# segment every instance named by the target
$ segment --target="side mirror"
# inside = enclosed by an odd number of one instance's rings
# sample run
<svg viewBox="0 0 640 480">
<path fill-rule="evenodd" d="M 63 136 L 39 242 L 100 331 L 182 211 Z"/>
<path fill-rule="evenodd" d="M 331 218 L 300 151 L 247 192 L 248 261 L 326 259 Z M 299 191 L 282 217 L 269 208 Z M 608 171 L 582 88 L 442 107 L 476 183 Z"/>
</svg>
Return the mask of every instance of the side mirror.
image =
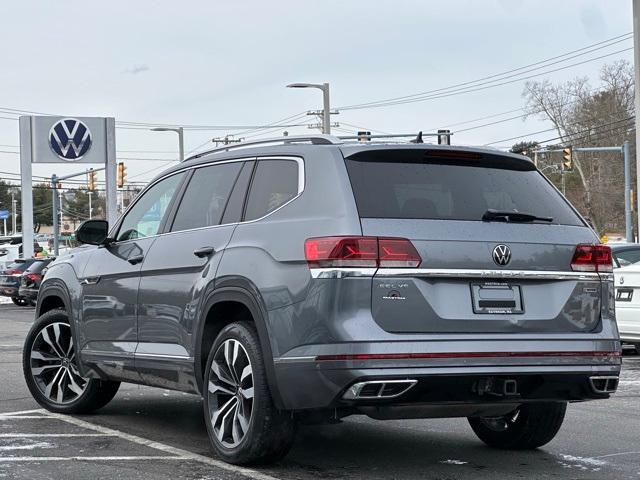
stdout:
<svg viewBox="0 0 640 480">
<path fill-rule="evenodd" d="M 104 244 L 107 239 L 108 233 L 108 222 L 104 220 L 93 220 L 87 220 L 80 225 L 75 232 L 76 240 L 83 244 L 98 245 Z"/>
</svg>

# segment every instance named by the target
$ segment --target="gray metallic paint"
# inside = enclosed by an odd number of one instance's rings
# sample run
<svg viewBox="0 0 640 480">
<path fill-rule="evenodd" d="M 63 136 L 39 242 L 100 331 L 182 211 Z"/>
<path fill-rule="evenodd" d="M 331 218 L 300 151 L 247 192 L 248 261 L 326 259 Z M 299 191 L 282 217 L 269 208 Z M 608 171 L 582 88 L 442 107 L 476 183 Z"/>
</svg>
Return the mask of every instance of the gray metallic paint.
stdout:
<svg viewBox="0 0 640 480">
<path fill-rule="evenodd" d="M 620 361 L 598 358 L 461 359 L 378 362 L 315 362 L 315 356 L 362 353 L 512 351 L 620 351 L 609 276 L 600 283 L 593 277 L 549 280 L 559 292 L 549 303 L 533 286 L 526 305 L 538 305 L 540 317 L 548 317 L 553 328 L 529 328 L 507 319 L 491 318 L 489 332 L 474 326 L 468 312 L 462 312 L 456 300 L 430 306 L 438 319 L 425 333 L 420 319 L 429 306 L 419 298 L 428 298 L 434 288 L 442 288 L 452 296 L 469 281 L 431 277 L 427 271 L 453 272 L 460 269 L 483 271 L 566 272 L 574 244 L 597 242 L 590 228 L 543 225 L 505 225 L 496 223 L 389 220 L 359 219 L 343 157 L 366 148 L 399 148 L 395 147 L 294 145 L 252 148 L 206 156 L 173 167 L 159 177 L 212 162 L 267 156 L 296 156 L 304 159 L 306 181 L 301 195 L 263 220 L 150 237 L 147 244 L 139 246 L 147 256 L 137 270 L 120 267 L 125 254 L 117 247 L 120 257 L 104 249 L 82 248 L 56 262 L 46 274 L 38 301 L 38 313 L 46 296 L 61 296 L 71 317 L 73 335 L 81 349 L 80 369 L 86 375 L 150 384 L 192 392 L 201 390 L 202 364 L 201 337 L 205 316 L 215 302 L 232 300 L 244 303 L 253 315 L 261 341 L 270 388 L 278 406 L 288 409 L 324 408 L 334 405 L 340 392 L 357 379 L 454 374 L 573 373 L 618 373 Z M 402 235 L 415 241 L 425 263 L 406 277 L 386 272 L 332 272 L 325 276 L 312 274 L 304 259 L 304 240 L 317 235 Z M 382 305 L 375 293 L 380 284 L 400 279 L 412 285 L 416 301 L 399 314 Z M 513 263 L 503 270 L 489 263 L 491 246 L 498 241 L 509 243 L 514 252 Z M 91 312 L 91 296 L 87 307 L 86 295 L 104 295 L 117 307 L 100 315 Z M 217 250 L 210 260 L 199 259 L 191 254 L 194 248 L 211 245 Z M 99 273 L 102 280 L 93 288 L 79 284 L 86 275 Z M 584 296 L 579 289 L 600 284 L 599 298 Z M 460 326 L 451 330 L 443 319 L 454 319 Z M 135 277 L 140 281 L 139 297 L 134 298 Z M 567 308 L 569 298 L 579 299 L 579 306 Z M 401 318 L 402 332 L 394 328 L 394 317 Z M 131 329 L 133 307 L 136 329 Z M 478 250 L 489 255 L 478 257 Z"/>
</svg>

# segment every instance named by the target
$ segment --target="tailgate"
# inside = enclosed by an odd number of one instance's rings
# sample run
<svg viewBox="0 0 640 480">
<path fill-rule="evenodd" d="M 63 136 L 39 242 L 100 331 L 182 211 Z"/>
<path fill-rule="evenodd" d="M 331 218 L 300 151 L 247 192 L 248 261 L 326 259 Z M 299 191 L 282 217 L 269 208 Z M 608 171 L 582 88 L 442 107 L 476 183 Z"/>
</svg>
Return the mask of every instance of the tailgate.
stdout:
<svg viewBox="0 0 640 480">
<path fill-rule="evenodd" d="M 399 236 L 411 239 L 423 260 L 419 269 L 378 269 L 372 284 L 372 310 L 376 322 L 387 331 L 401 333 L 437 333 L 580 332 L 591 331 L 597 326 L 600 316 L 602 290 L 598 273 L 574 272 L 569 268 L 576 244 L 593 241 L 590 229 L 569 226 L 496 224 L 480 222 L 448 222 L 434 220 L 362 219 L 364 235 Z M 508 265 L 502 267 L 495 262 L 493 251 L 499 246 L 506 246 L 511 254 Z"/>
</svg>

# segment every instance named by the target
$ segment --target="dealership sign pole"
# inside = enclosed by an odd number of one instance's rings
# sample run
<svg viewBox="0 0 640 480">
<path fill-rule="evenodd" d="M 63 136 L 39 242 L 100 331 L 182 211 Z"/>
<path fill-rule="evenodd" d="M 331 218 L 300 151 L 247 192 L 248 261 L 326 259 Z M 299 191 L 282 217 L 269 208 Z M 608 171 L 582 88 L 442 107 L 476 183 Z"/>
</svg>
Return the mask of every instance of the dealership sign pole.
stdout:
<svg viewBox="0 0 640 480">
<path fill-rule="evenodd" d="M 32 163 L 56 163 L 61 164 L 80 163 L 105 164 L 107 220 L 113 225 L 117 217 L 116 186 L 115 119 L 110 117 L 66 117 L 44 116 L 20 116 L 20 140 L 22 219 L 23 258 L 33 257 L 33 218 Z"/>
</svg>

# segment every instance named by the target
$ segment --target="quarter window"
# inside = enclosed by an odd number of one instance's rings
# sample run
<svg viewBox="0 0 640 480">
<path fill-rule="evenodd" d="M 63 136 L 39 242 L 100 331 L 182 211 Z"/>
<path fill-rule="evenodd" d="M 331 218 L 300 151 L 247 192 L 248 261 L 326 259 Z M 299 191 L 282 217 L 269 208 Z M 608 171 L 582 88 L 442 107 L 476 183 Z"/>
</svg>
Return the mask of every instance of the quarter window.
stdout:
<svg viewBox="0 0 640 480">
<path fill-rule="evenodd" d="M 185 173 L 179 173 L 162 180 L 157 183 L 144 192 L 140 198 L 125 216 L 120 227 L 116 240 L 120 241 L 151 236 L 157 234 L 168 207 L 174 194 Z"/>
<path fill-rule="evenodd" d="M 251 220 L 263 217 L 291 200 L 298 194 L 298 163 L 293 160 L 262 160 L 258 162 L 252 183 L 245 214 L 245 220 Z"/>
<path fill-rule="evenodd" d="M 212 226 L 219 224 L 232 189 L 242 166 L 242 161 L 218 165 L 214 165 L 196 169 L 187 187 L 176 214 L 171 231 L 177 231 Z"/>
</svg>

